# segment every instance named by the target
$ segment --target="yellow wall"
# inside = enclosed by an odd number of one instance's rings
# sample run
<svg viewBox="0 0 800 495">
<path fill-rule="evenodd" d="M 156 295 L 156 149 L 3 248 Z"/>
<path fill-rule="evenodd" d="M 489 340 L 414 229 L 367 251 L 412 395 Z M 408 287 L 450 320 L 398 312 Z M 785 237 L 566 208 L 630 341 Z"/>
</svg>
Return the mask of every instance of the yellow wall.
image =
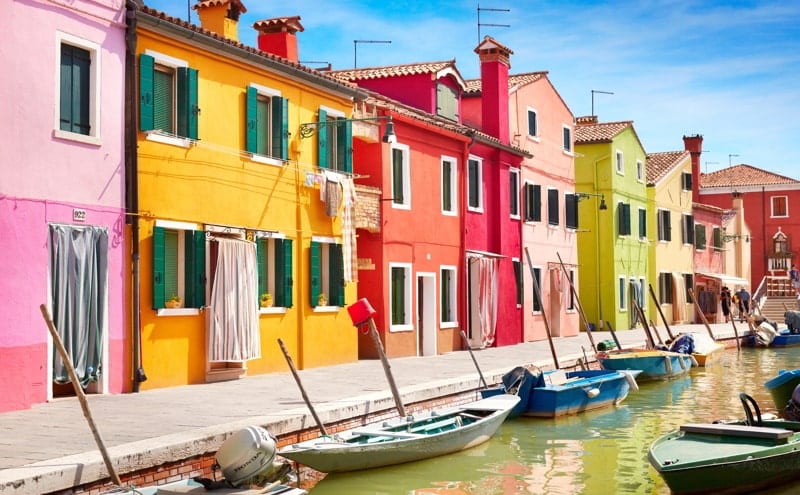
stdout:
<svg viewBox="0 0 800 495">
<path fill-rule="evenodd" d="M 349 362 L 357 360 L 357 335 L 345 308 L 332 312 L 315 312 L 309 303 L 308 253 L 312 235 L 341 238 L 341 221 L 326 217 L 318 186 L 305 186 L 306 172 L 317 172 L 316 138 L 300 139 L 297 131 L 301 123 L 315 121 L 318 108 L 322 105 L 350 114 L 353 105 L 346 94 L 330 94 L 245 63 L 210 53 L 140 28 L 137 51 L 141 53 L 148 49 L 185 61 L 199 72 L 199 140 L 189 148 L 154 142 L 140 131 L 138 160 L 141 267 L 141 318 L 143 366 L 149 379 L 141 385 L 146 389 L 205 381 L 206 362 L 205 311 L 196 311 L 194 315 L 158 316 L 152 308 L 152 235 L 155 220 L 167 220 L 227 226 L 280 232 L 293 241 L 293 306 L 284 313 L 260 314 L 262 358 L 247 362 L 248 373 L 255 374 L 288 369 L 277 342 L 278 337 L 284 341 L 297 367 L 304 368 Z M 278 90 L 289 100 L 290 161 L 282 166 L 257 163 L 242 151 L 245 147 L 245 93 L 250 82 Z M 352 302 L 356 297 L 355 282 L 346 286 L 345 301 Z M 210 299 L 208 282 L 206 302 Z"/>
</svg>

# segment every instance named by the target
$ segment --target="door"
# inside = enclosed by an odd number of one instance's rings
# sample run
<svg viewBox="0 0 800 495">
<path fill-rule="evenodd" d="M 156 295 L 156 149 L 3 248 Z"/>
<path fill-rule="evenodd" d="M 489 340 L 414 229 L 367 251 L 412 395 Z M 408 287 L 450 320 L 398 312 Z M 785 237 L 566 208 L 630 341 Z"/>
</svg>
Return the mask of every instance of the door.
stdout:
<svg viewBox="0 0 800 495">
<path fill-rule="evenodd" d="M 435 356 L 437 353 L 437 309 L 436 279 L 435 274 L 429 273 L 417 273 L 417 355 L 422 356 Z"/>
</svg>

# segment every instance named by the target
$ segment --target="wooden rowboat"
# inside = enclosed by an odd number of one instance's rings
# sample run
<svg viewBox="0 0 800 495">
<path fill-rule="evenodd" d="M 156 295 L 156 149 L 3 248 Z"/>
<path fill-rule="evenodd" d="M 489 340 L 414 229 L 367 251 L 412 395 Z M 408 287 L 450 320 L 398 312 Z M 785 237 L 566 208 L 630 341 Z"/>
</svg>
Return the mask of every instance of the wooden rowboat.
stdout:
<svg viewBox="0 0 800 495">
<path fill-rule="evenodd" d="M 206 495 L 210 493 L 217 495 L 304 495 L 308 493 L 306 490 L 277 483 L 264 487 L 256 489 L 239 488 L 225 487 L 215 488 L 211 491 L 207 490 L 203 484 L 190 479 L 173 482 L 157 486 L 136 487 L 135 489 L 125 490 L 116 489 L 108 494 L 119 495 Z"/>
<path fill-rule="evenodd" d="M 745 394 L 740 394 L 748 419 L 743 422 L 686 424 L 656 440 L 649 449 L 648 458 L 651 464 L 659 473 L 674 494 L 698 494 L 702 493 L 725 494 L 751 493 L 800 478 L 800 422 L 763 419 L 754 400 Z M 748 404 L 753 404 L 755 415 Z"/>
<path fill-rule="evenodd" d="M 398 464 L 435 457 L 463 450 L 486 442 L 495 434 L 514 406 L 519 403 L 520 398 L 514 395 L 504 394 L 480 400 L 463 405 L 436 410 L 412 416 L 401 417 L 290 445 L 279 451 L 279 455 L 324 473 L 354 471 Z"/>
<path fill-rule="evenodd" d="M 694 341 L 694 351 L 692 354 L 696 361 L 698 366 L 703 367 L 710 366 L 718 362 L 724 353 L 725 349 L 725 345 L 713 340 L 709 335 L 701 333 L 691 333 Z"/>
<path fill-rule="evenodd" d="M 641 373 L 637 376 L 637 380 L 654 380 L 675 378 L 687 374 L 692 366 L 698 364 L 692 355 L 660 350 L 635 350 L 618 350 L 598 352 L 595 357 L 603 369 L 620 371 L 629 370 L 641 370 Z"/>
</svg>

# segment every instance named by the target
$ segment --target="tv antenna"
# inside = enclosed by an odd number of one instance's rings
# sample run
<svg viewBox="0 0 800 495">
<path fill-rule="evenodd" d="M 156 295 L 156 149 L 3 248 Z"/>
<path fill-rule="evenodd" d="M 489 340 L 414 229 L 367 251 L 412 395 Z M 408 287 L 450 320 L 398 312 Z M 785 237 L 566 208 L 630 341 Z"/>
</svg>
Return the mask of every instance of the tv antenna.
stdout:
<svg viewBox="0 0 800 495">
<path fill-rule="evenodd" d="M 364 44 L 364 43 L 371 44 L 391 44 L 391 40 L 363 40 L 357 39 L 353 40 L 354 46 L 354 68 L 357 68 L 357 48 L 359 43 Z"/>
<path fill-rule="evenodd" d="M 486 8 L 481 8 L 478 3 L 477 10 L 477 17 L 478 39 L 478 43 L 482 42 L 481 41 L 481 26 L 498 27 L 511 27 L 507 24 L 480 23 L 480 16 L 482 11 L 493 12 L 510 12 L 510 9 Z"/>
<path fill-rule="evenodd" d="M 596 93 L 599 94 L 603 94 L 614 95 L 614 93 L 612 92 L 592 89 L 591 92 L 591 115 L 595 117 L 594 108 L 594 96 Z"/>
</svg>

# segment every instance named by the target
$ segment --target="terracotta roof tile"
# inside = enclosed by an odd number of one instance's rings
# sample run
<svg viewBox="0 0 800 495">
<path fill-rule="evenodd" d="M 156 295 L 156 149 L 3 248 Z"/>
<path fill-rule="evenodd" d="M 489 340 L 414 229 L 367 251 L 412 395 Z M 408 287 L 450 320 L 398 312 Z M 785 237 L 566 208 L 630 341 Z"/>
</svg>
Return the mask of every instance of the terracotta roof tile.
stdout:
<svg viewBox="0 0 800 495">
<path fill-rule="evenodd" d="M 690 157 L 689 151 L 678 151 L 658 152 L 647 154 L 646 169 L 646 180 L 648 185 L 654 184 L 664 177 L 668 173 L 676 167 L 680 165 L 684 160 Z"/>
<path fill-rule="evenodd" d="M 519 74 L 509 75 L 508 81 L 509 88 L 520 86 L 539 80 L 547 76 L 548 71 L 540 71 L 536 72 L 532 72 Z M 464 93 L 469 94 L 473 96 L 480 93 L 482 88 L 480 79 L 471 79 L 466 81 L 466 87 Z"/>
<path fill-rule="evenodd" d="M 197 10 L 201 8 L 217 6 L 222 6 L 233 3 L 238 6 L 239 12 L 243 13 L 247 13 L 247 10 L 240 0 L 203 0 L 194 5 L 191 9 Z"/>
<path fill-rule="evenodd" d="M 614 122 L 590 124 L 580 124 L 575 126 L 575 144 L 585 144 L 611 142 L 614 137 L 627 128 L 633 125 L 633 121 L 622 121 L 618 122 Z"/>
<path fill-rule="evenodd" d="M 798 184 L 800 181 L 793 179 L 745 164 L 739 164 L 709 173 L 701 173 L 700 178 L 700 188 L 725 187 L 750 186 L 790 184 Z"/>
<path fill-rule="evenodd" d="M 256 31 L 268 33 L 283 29 L 285 27 L 292 33 L 305 31 L 300 21 L 300 16 L 292 16 L 290 17 L 283 17 L 260 20 L 254 23 L 253 27 Z"/>
<path fill-rule="evenodd" d="M 331 74 L 340 79 L 353 82 L 358 80 L 375 79 L 398 76 L 425 74 L 435 74 L 445 69 L 450 68 L 455 69 L 455 60 L 448 61 L 421 63 L 416 63 L 378 67 L 331 71 Z"/>
</svg>

